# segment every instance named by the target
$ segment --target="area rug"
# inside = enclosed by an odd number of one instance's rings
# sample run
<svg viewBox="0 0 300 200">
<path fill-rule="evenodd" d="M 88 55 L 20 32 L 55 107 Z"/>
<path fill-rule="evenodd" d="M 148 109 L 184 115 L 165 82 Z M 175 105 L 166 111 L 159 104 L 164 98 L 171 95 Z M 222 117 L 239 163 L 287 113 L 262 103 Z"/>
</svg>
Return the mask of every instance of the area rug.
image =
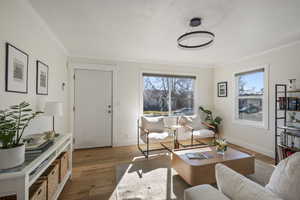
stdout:
<svg viewBox="0 0 300 200">
<path fill-rule="evenodd" d="M 148 160 L 139 161 L 135 161 L 131 163 L 118 165 L 116 168 L 116 173 L 117 185 L 116 190 L 114 194 L 114 199 L 119 200 L 183 200 L 184 190 L 190 187 L 177 173 L 176 171 L 171 168 L 171 162 L 170 157 L 166 155 L 155 157 Z M 256 173 L 247 177 L 265 186 L 267 177 L 271 174 L 273 170 L 272 166 L 260 161 L 256 160 L 255 165 Z"/>
</svg>

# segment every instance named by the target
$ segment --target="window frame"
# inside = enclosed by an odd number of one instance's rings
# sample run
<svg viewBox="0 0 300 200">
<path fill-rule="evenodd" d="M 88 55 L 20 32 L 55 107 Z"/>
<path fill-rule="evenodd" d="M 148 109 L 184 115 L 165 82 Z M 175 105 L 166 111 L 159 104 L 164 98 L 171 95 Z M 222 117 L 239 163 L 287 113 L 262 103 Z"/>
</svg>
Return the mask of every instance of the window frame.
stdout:
<svg viewBox="0 0 300 200">
<path fill-rule="evenodd" d="M 140 109 L 139 116 L 143 116 L 144 111 L 143 109 L 144 99 L 143 95 L 144 91 L 144 74 L 151 74 L 159 76 L 160 75 L 166 75 L 172 77 L 172 76 L 175 77 L 195 77 L 194 82 L 193 88 L 194 92 L 194 97 L 193 101 L 194 101 L 193 115 L 195 115 L 197 112 L 197 108 L 199 104 L 198 91 L 198 80 L 199 82 L 198 74 L 187 73 L 177 72 L 172 73 L 164 71 L 155 71 L 144 70 L 140 71 L 140 85 L 139 83 L 140 89 L 139 87 L 140 93 L 140 101 L 139 99 Z M 171 105 L 169 104 L 168 116 L 161 116 L 164 117 L 175 117 L 178 115 L 172 115 L 171 112 Z M 171 95 L 171 90 L 169 90 L 169 94 Z"/>
<path fill-rule="evenodd" d="M 269 129 L 269 66 L 267 65 L 257 67 L 253 68 L 247 68 L 247 70 L 240 71 L 236 72 L 233 74 L 234 82 L 234 93 L 233 118 L 233 122 L 240 125 L 252 126 L 258 128 Z M 265 71 L 264 72 L 264 93 L 262 97 L 258 96 L 239 96 L 239 89 L 238 74 L 245 74 L 261 70 Z M 244 119 L 239 119 L 239 99 L 252 99 L 250 98 L 257 99 L 262 99 L 263 103 L 262 102 L 263 116 L 262 122 L 258 122 Z"/>
</svg>

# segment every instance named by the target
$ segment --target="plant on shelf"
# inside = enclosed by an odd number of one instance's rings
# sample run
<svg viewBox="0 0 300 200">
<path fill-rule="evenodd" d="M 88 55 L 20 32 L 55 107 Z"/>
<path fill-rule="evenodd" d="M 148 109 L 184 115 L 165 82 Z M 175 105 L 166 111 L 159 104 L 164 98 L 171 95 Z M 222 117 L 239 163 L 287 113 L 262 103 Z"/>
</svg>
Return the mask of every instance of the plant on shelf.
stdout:
<svg viewBox="0 0 300 200">
<path fill-rule="evenodd" d="M 212 111 L 209 110 L 204 108 L 205 107 L 200 106 L 199 109 L 201 111 L 206 114 L 205 121 L 207 123 L 211 126 L 214 127 L 215 131 L 218 132 L 218 127 L 221 123 L 222 122 L 222 118 L 218 116 L 217 115 L 214 119 L 212 112 Z"/>
<path fill-rule="evenodd" d="M 5 159 L 6 162 L 1 162 L 0 169 L 10 168 L 23 163 L 24 161 L 25 148 L 22 139 L 23 134 L 25 130 L 28 126 L 31 121 L 38 115 L 42 113 L 41 111 L 33 112 L 31 108 L 29 108 L 30 104 L 26 102 L 21 102 L 20 104 L 11 106 L 7 109 L 0 111 L 0 145 L 1 143 L 0 150 L 0 159 L 3 160 Z M 14 159 L 14 155 L 16 155 L 17 159 Z M 24 155 L 17 155 L 22 154 Z"/>
</svg>

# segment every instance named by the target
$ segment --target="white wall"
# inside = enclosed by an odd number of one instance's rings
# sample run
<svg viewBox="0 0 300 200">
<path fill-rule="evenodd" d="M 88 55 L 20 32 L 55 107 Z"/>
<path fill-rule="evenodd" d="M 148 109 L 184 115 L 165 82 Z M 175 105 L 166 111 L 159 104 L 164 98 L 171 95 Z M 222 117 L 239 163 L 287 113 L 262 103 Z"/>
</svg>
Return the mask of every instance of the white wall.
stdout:
<svg viewBox="0 0 300 200">
<path fill-rule="evenodd" d="M 229 141 L 271 156 L 274 156 L 274 135 L 275 96 L 275 84 L 282 83 L 287 84 L 287 80 L 293 78 L 297 79 L 298 83 L 298 88 L 300 88 L 300 58 L 299 54 L 300 50 L 300 42 L 276 49 L 271 50 L 262 54 L 231 64 L 216 67 L 214 71 L 214 83 L 215 95 L 214 103 L 216 112 L 224 118 L 222 131 L 224 135 Z M 269 65 L 269 129 L 257 128 L 233 123 L 234 89 L 234 80 L 233 76 L 234 72 L 242 71 L 250 68 L 262 66 L 264 65 Z M 218 98 L 216 88 L 219 81 L 228 81 L 228 98 Z"/>
<path fill-rule="evenodd" d="M 64 103 L 65 113 L 68 113 L 68 99 L 67 66 L 67 57 L 65 51 L 57 41 L 53 35 L 48 29 L 44 23 L 30 6 L 26 0 L 1 0 L 0 3 L 0 109 L 3 109 L 10 105 L 17 104 L 20 102 L 25 100 L 31 103 L 33 109 L 41 109 L 43 106 L 45 101 L 60 101 Z M 5 92 L 5 45 L 6 41 L 10 43 L 29 54 L 28 83 L 28 94 L 20 94 L 8 92 Z M 36 95 L 36 61 L 37 59 L 49 65 L 49 96 L 42 96 Z M 49 130 L 52 128 L 51 117 L 40 117 L 35 120 L 27 130 L 26 133 L 36 133 Z M 69 115 L 65 114 L 63 117 L 56 120 L 56 128 L 58 132 L 62 132 L 69 131 Z M 62 82 L 66 82 L 67 86 L 64 92 L 61 87 Z"/>
<path fill-rule="evenodd" d="M 85 66 L 89 64 L 97 65 L 98 64 L 111 64 L 116 70 L 117 75 L 116 86 L 117 92 L 115 90 L 117 98 L 115 104 L 114 110 L 116 110 L 117 115 L 114 126 L 115 129 L 113 139 L 114 146 L 128 145 L 132 145 L 136 144 L 137 138 L 137 126 L 136 122 L 141 111 L 142 106 L 141 103 L 141 93 L 142 89 L 140 88 L 141 72 L 146 71 L 150 71 L 167 73 L 192 74 L 197 76 L 198 83 L 196 92 L 200 95 L 197 99 L 197 105 L 203 105 L 213 108 L 213 69 L 209 68 L 196 68 L 180 66 L 172 66 L 156 64 L 150 64 L 131 62 L 109 61 L 105 61 L 77 58 L 71 58 L 70 61 L 72 67 L 76 67 Z M 73 96 L 71 88 L 71 96 Z M 71 81 L 69 85 L 72 85 Z M 71 113 L 71 119 L 73 114 Z"/>
</svg>

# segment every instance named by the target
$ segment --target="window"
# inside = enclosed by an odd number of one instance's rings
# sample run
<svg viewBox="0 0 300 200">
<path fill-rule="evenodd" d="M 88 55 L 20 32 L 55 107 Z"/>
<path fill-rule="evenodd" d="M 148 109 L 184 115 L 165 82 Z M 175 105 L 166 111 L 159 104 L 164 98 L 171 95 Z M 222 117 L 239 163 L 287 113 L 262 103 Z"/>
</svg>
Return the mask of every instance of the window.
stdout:
<svg viewBox="0 0 300 200">
<path fill-rule="evenodd" d="M 158 116 L 181 115 L 194 115 L 194 93 L 195 77 L 189 76 L 173 76 L 169 75 L 147 74 L 143 74 L 144 91 L 143 92 L 143 114 L 149 116 Z"/>
<path fill-rule="evenodd" d="M 267 102 L 267 93 L 266 89 L 267 87 L 267 83 L 265 73 L 265 68 L 256 70 L 240 73 L 235 74 L 236 84 L 236 88 L 235 111 L 235 119 L 238 121 L 253 125 L 257 125 L 266 127 L 268 111 Z"/>
</svg>

